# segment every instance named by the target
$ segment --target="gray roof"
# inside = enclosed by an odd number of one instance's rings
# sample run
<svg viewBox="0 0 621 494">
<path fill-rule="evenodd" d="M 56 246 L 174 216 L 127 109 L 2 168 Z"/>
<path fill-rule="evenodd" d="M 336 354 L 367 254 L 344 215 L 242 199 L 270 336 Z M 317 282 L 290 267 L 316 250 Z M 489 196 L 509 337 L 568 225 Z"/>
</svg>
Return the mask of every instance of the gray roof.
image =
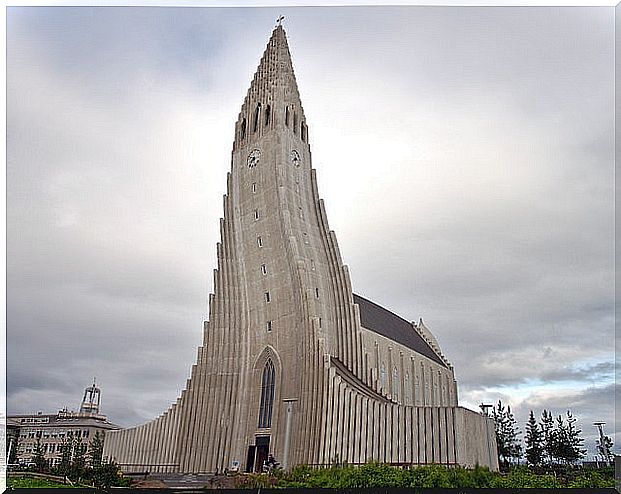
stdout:
<svg viewBox="0 0 621 494">
<path fill-rule="evenodd" d="M 425 356 L 446 368 L 446 364 L 442 360 L 412 326 L 411 323 L 390 311 L 356 294 L 353 294 L 354 301 L 360 308 L 361 325 L 365 328 L 388 338 L 411 349 L 420 354 Z"/>
<path fill-rule="evenodd" d="M 62 417 L 57 414 L 26 414 L 22 415 L 13 415 L 6 418 L 15 422 L 19 427 L 28 428 L 33 428 L 42 429 L 54 427 L 93 427 L 103 429 L 121 429 L 119 425 L 109 422 L 105 416 L 77 416 Z M 21 422 L 25 418 L 47 418 L 48 422 L 41 422 L 37 423 L 31 422 Z"/>
</svg>

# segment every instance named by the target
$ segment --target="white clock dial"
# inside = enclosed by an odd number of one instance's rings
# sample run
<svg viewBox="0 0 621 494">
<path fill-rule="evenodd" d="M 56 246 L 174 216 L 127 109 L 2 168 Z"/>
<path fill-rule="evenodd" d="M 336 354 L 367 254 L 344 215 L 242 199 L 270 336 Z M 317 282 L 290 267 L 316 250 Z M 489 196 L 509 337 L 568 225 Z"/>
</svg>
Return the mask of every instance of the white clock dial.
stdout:
<svg viewBox="0 0 621 494">
<path fill-rule="evenodd" d="M 258 149 L 254 149 L 248 156 L 247 160 L 247 164 L 249 168 L 252 168 L 256 166 L 259 162 L 261 155 L 261 151 Z"/>
</svg>

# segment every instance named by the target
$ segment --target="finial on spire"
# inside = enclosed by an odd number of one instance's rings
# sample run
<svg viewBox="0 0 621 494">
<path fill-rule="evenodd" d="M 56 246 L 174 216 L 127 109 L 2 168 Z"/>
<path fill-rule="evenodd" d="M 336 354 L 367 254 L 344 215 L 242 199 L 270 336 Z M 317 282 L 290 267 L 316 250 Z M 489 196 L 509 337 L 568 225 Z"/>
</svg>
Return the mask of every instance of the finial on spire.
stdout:
<svg viewBox="0 0 621 494">
<path fill-rule="evenodd" d="M 285 17 L 281 15 L 281 17 L 280 15 L 276 21 L 277 23 L 277 26 L 281 26 L 282 21 L 286 18 Z"/>
</svg>

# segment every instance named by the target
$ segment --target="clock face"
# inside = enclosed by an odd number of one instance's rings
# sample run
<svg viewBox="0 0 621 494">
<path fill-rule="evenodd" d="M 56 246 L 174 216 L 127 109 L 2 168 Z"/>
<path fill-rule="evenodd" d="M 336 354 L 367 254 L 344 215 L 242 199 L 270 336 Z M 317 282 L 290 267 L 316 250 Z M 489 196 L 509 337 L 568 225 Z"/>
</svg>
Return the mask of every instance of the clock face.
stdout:
<svg viewBox="0 0 621 494">
<path fill-rule="evenodd" d="M 249 168 L 253 168 L 254 167 L 258 164 L 260 159 L 261 153 L 259 149 L 254 149 L 249 155 L 247 159 L 247 164 Z"/>
<path fill-rule="evenodd" d="M 299 154 L 296 150 L 293 150 L 290 155 L 290 159 L 292 164 L 297 167 L 299 167 L 301 162 Z"/>
</svg>

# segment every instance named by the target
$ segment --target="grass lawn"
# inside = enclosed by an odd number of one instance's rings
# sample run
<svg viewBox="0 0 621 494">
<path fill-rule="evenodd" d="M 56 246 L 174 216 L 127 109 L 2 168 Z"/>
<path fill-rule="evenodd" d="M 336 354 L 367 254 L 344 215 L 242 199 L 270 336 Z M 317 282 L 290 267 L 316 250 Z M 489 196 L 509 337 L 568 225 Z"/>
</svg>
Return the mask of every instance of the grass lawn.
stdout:
<svg viewBox="0 0 621 494">
<path fill-rule="evenodd" d="M 32 477 L 18 477 L 9 475 L 7 478 L 7 488 L 69 488 L 72 486 L 68 484 L 64 484 L 45 479 Z"/>
</svg>

